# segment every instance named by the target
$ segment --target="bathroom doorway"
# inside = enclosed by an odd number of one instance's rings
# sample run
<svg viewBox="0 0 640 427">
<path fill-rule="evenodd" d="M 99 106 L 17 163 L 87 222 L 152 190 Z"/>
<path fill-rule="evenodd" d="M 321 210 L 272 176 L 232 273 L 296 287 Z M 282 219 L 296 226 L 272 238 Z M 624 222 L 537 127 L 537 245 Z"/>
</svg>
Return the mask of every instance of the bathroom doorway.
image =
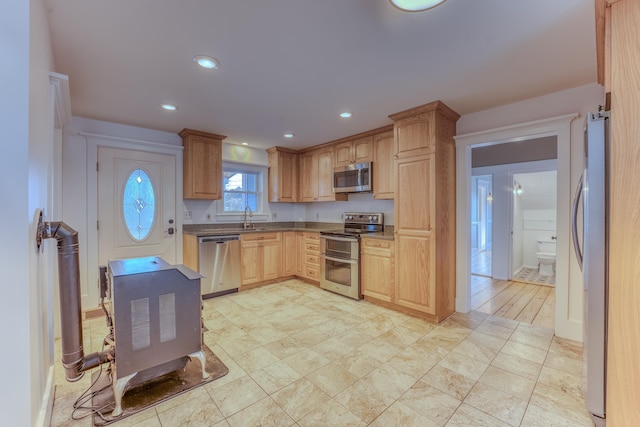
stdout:
<svg viewBox="0 0 640 427">
<path fill-rule="evenodd" d="M 471 221 L 471 274 L 481 276 L 492 277 L 492 204 L 493 198 L 492 175 L 483 175 L 479 176 L 473 176 L 472 180 Z"/>
<path fill-rule="evenodd" d="M 547 170 L 524 173 L 513 173 L 512 187 L 511 232 L 511 280 L 520 282 L 555 287 L 556 280 L 557 204 L 557 170 Z"/>
</svg>

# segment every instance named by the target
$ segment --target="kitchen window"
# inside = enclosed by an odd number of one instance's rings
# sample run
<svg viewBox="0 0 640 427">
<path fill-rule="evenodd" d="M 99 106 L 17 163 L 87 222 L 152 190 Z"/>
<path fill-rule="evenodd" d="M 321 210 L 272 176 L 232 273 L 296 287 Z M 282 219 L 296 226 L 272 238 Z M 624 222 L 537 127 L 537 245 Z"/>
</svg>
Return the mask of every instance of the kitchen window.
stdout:
<svg viewBox="0 0 640 427">
<path fill-rule="evenodd" d="M 262 212 L 262 173 L 258 171 L 242 169 L 235 166 L 223 168 L 223 213 L 233 213 L 244 212 L 246 205 L 250 208 L 252 212 Z"/>
</svg>

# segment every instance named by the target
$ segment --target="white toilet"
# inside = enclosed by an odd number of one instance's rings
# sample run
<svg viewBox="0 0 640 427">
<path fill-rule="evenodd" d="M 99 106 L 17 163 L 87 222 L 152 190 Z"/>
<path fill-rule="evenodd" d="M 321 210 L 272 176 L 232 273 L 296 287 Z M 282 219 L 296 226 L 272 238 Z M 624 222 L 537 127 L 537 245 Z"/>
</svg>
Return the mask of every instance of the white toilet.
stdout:
<svg viewBox="0 0 640 427">
<path fill-rule="evenodd" d="M 536 254 L 538 260 L 539 268 L 539 275 L 555 275 L 556 247 L 556 240 L 538 240 L 538 251 Z"/>
</svg>

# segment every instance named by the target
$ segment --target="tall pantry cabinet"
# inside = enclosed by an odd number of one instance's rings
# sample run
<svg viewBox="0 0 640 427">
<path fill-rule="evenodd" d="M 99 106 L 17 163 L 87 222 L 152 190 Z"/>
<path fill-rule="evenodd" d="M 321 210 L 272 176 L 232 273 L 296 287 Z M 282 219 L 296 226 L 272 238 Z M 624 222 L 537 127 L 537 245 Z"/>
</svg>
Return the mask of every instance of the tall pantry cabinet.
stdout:
<svg viewBox="0 0 640 427">
<path fill-rule="evenodd" d="M 455 147 L 455 123 L 460 116 L 440 101 L 437 101 L 388 116 L 394 121 L 395 183 L 395 202 L 394 206 L 395 226 L 395 303 L 424 317 L 439 322 L 454 312 L 455 298 Z"/>
</svg>

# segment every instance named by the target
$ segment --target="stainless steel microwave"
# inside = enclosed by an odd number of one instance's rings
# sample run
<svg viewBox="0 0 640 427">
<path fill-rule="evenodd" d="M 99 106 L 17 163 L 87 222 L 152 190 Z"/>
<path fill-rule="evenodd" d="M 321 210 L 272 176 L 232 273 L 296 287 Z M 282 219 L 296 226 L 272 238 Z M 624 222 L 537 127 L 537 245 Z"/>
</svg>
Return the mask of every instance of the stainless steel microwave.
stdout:
<svg viewBox="0 0 640 427">
<path fill-rule="evenodd" d="M 368 192 L 372 191 L 372 162 L 367 162 L 365 163 L 358 163 L 334 168 L 333 179 L 333 187 L 335 193 L 343 193 Z"/>
</svg>

